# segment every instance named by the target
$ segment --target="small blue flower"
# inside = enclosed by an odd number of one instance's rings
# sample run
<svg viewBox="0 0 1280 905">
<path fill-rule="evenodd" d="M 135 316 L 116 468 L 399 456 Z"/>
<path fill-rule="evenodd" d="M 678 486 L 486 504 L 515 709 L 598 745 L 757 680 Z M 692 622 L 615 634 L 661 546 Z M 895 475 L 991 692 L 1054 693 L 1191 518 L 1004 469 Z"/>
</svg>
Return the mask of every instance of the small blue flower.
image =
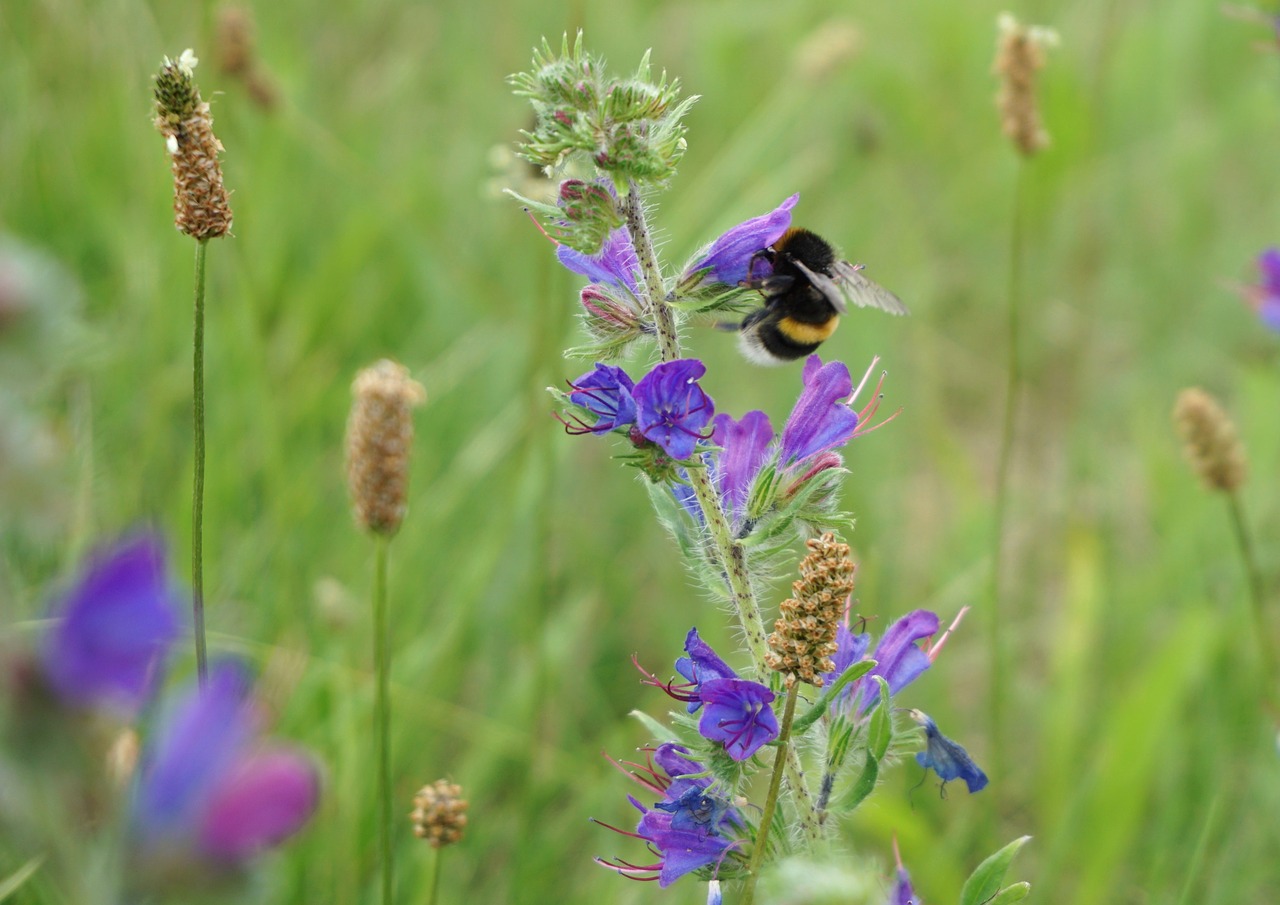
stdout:
<svg viewBox="0 0 1280 905">
<path fill-rule="evenodd" d="M 933 769 L 941 779 L 944 793 L 946 783 L 958 778 L 964 780 L 970 793 L 978 792 L 988 784 L 988 777 L 973 761 L 962 746 L 941 734 L 932 719 L 921 711 L 913 709 L 907 712 L 912 719 L 924 726 L 926 737 L 926 750 L 916 754 L 916 760 L 926 770 Z"/>
<path fill-rule="evenodd" d="M 637 408 L 636 423 L 643 437 L 657 444 L 674 460 L 684 460 L 693 455 L 697 442 L 709 438 L 703 432 L 714 416 L 714 402 L 696 382 L 705 374 L 705 366 L 698 359 L 680 359 L 657 365 L 637 383 L 632 393 Z"/>
<path fill-rule="evenodd" d="M 571 433 L 588 433 L 603 434 L 636 423 L 636 407 L 632 395 L 635 383 L 620 367 L 597 363 L 593 371 L 581 376 L 569 384 L 572 391 L 569 396 L 570 402 L 584 408 L 596 416 L 596 422 L 590 426 L 578 419 L 572 424 L 566 423 L 566 429 Z"/>
<path fill-rule="evenodd" d="M 556 253 L 561 264 L 570 270 L 588 278 L 589 282 L 624 287 L 634 293 L 637 289 L 638 257 L 626 226 L 615 229 L 610 233 L 599 255 L 588 256 L 565 245 L 557 245 Z"/>
<path fill-rule="evenodd" d="M 727 754 L 735 761 L 742 761 L 750 757 L 760 748 L 777 738 L 779 731 L 777 719 L 771 707 L 775 695 L 769 688 L 759 683 L 737 678 L 721 678 L 702 682 L 700 690 L 701 701 L 705 706 L 699 725 L 699 732 L 706 740 L 723 742 Z"/>
<path fill-rule="evenodd" d="M 179 630 L 180 595 L 167 573 L 164 545 L 156 535 L 142 534 L 97 552 L 84 565 L 76 583 L 54 608 L 55 623 L 42 650 L 42 667 L 51 687 L 68 705 L 79 707 L 102 707 L 131 717 L 152 697 L 166 655 Z"/>
<path fill-rule="evenodd" d="M 687 656 L 679 658 L 675 661 L 675 670 L 690 683 L 682 688 L 687 695 L 679 698 L 688 701 L 688 713 L 694 713 L 702 706 L 701 689 L 703 682 L 724 678 L 737 678 L 736 672 L 729 667 L 699 635 L 696 628 L 689 630 L 684 647 Z"/>
<path fill-rule="evenodd" d="M 655 804 L 654 808 L 672 814 L 670 825 L 673 830 L 707 833 L 716 831 L 731 806 L 729 800 L 710 792 L 705 788 L 689 787 L 678 797 L 673 799 L 669 798 Z"/>
<path fill-rule="evenodd" d="M 791 224 L 791 211 L 799 199 L 799 194 L 793 194 L 772 211 L 739 224 L 720 236 L 698 255 L 694 263 L 687 267 L 680 281 L 683 287 L 690 291 L 705 281 L 734 287 L 751 277 L 769 276 L 771 268 L 768 262 L 755 257 L 784 234 Z"/>
</svg>

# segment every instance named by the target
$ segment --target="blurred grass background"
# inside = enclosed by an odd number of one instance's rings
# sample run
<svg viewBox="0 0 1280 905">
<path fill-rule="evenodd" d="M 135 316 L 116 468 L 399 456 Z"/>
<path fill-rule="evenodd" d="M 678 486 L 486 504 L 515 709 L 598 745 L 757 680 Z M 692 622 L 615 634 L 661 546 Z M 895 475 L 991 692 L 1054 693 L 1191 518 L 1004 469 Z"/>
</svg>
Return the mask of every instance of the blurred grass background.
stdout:
<svg viewBox="0 0 1280 905">
<path fill-rule="evenodd" d="M 991 67 L 999 3 L 730 3 L 332 2 L 251 2 L 261 64 L 280 94 L 268 111 L 215 65 L 216 4 L 11 0 L 0 7 L 0 231 L 57 259 L 80 286 L 76 312 L 50 306 L 49 329 L 0 338 L 5 424 L 0 600 L 6 636 L 33 635 L 50 586 L 91 543 L 142 522 L 162 526 L 184 571 L 190 514 L 190 295 L 193 242 L 173 232 L 168 159 L 150 123 L 150 80 L 162 57 L 195 47 L 233 195 L 236 235 L 209 248 L 206 578 L 212 650 L 249 655 L 276 693 L 278 733 L 306 742 L 328 765 L 324 806 L 309 830 L 264 868 L 262 902 L 372 901 L 374 878 L 371 643 L 367 613 L 373 547 L 351 526 L 342 471 L 342 439 L 354 371 L 383 355 L 406 362 L 431 395 L 418 417 L 411 512 L 392 549 L 394 777 L 406 814 L 415 788 L 442 775 L 463 783 L 473 807 L 467 841 L 446 853 L 442 902 L 701 902 L 704 889 L 688 881 L 664 892 L 601 871 L 589 858 L 639 853 L 586 818 L 628 823 L 627 786 L 599 754 L 625 755 L 648 740 L 628 710 L 662 711 L 661 696 L 639 686 L 629 655 L 662 672 L 692 623 L 723 646 L 727 622 L 689 585 L 639 486 L 601 443 L 562 435 L 543 388 L 589 369 L 560 355 L 580 340 L 572 320 L 577 285 L 514 203 L 492 197 L 493 147 L 512 142 L 528 115 L 502 79 L 527 65 L 535 42 L 578 27 L 620 73 L 645 51 L 701 98 L 689 119 L 689 155 L 654 215 L 671 266 L 719 231 L 800 191 L 796 221 L 833 239 L 913 308 L 909 320 L 854 315 L 823 349 L 858 371 L 877 352 L 890 372 L 885 401 L 904 415 L 847 451 L 862 611 L 885 624 L 910 608 L 975 609 L 937 667 L 904 695 L 987 763 L 997 742 L 986 735 L 984 623 L 993 483 L 1004 382 L 1005 293 L 1015 156 L 998 132 Z M 1277 239 L 1280 55 L 1258 51 L 1269 30 L 1228 18 L 1212 3 L 1085 0 L 1018 4 L 1015 13 L 1061 32 L 1042 87 L 1052 146 L 1026 173 L 1025 359 L 1010 515 L 1007 637 L 1015 648 L 999 774 L 981 796 L 909 794 L 917 769 L 901 769 L 840 833 L 850 847 L 886 860 L 894 832 L 925 902 L 950 902 L 979 858 L 1020 833 L 1035 836 L 1014 868 L 1046 903 L 1280 902 L 1280 761 L 1256 705 L 1257 661 L 1225 508 L 1184 467 L 1168 418 L 1178 388 L 1200 383 L 1235 414 L 1254 466 L 1244 501 L 1276 603 L 1280 351 L 1222 280 L 1253 280 L 1252 256 Z M 799 389 L 799 368 L 757 370 L 738 359 L 731 337 L 698 327 L 686 335 L 720 411 L 764 408 L 779 425 Z M 405 821 L 398 826 L 399 901 L 423 900 L 429 859 Z M 15 901 L 58 901 L 39 875 Z M 815 65 L 852 35 L 853 53 Z"/>
</svg>

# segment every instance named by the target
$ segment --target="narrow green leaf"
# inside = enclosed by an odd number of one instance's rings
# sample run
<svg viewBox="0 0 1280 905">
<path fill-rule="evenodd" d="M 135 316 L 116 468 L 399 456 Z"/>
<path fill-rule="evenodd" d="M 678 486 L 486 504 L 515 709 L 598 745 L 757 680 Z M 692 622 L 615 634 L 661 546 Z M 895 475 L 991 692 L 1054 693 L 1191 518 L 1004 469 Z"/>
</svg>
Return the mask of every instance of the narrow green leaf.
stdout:
<svg viewBox="0 0 1280 905">
<path fill-rule="evenodd" d="M 961 893 L 961 905 L 982 905 L 993 900 L 1001 890 L 1004 877 L 1013 859 L 1024 844 L 1030 840 L 1031 836 L 1023 836 L 1013 841 L 985 860 L 977 867 L 965 883 Z"/>
<path fill-rule="evenodd" d="M 853 810 L 865 800 L 875 788 L 878 778 L 878 760 L 869 753 L 863 769 L 856 782 L 839 796 L 835 809 L 842 812 L 848 812 Z"/>
<path fill-rule="evenodd" d="M 649 731 L 655 740 L 664 741 L 673 739 L 675 737 L 672 729 L 644 712 L 639 710 L 633 710 L 629 715 L 640 721 Z"/>
<path fill-rule="evenodd" d="M 878 760 L 883 759 L 891 741 L 892 737 L 891 700 L 889 687 L 887 681 L 882 676 L 874 676 L 879 686 L 879 695 L 878 704 L 873 713 L 870 722 L 868 732 L 868 750 Z"/>
<path fill-rule="evenodd" d="M 45 856 L 38 856 L 28 861 L 0 883 L 0 902 L 4 901 L 20 889 L 35 872 L 39 869 L 43 862 Z"/>
<path fill-rule="evenodd" d="M 987 901 L 986 905 L 1007 905 L 1024 900 L 1029 895 L 1031 887 L 1028 882 L 1022 881 L 1005 888 Z"/>
<path fill-rule="evenodd" d="M 800 717 L 794 720 L 791 731 L 793 735 L 800 735 L 826 712 L 831 702 L 838 693 L 851 682 L 865 675 L 877 666 L 876 661 L 868 659 L 851 665 L 839 676 L 808 711 Z"/>
</svg>

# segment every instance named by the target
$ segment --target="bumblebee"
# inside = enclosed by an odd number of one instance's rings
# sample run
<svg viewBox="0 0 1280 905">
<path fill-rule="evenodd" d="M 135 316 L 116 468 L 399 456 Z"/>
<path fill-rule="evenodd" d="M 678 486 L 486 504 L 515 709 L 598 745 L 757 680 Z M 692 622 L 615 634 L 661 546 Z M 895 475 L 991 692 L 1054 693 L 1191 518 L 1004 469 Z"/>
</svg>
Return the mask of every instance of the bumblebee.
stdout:
<svg viewBox="0 0 1280 905">
<path fill-rule="evenodd" d="M 813 232 L 799 228 L 789 228 L 773 245 L 758 252 L 752 258 L 744 286 L 763 292 L 763 306 L 752 312 L 738 325 L 741 349 L 746 357 L 757 364 L 776 365 L 801 358 L 811 353 L 835 331 L 841 315 L 847 313 L 847 301 L 859 307 L 872 307 L 897 315 L 908 314 L 907 308 L 895 295 L 861 274 L 862 266 L 839 260 L 833 247 Z M 758 279 L 753 275 L 759 259 L 771 264 L 771 274 Z"/>
</svg>

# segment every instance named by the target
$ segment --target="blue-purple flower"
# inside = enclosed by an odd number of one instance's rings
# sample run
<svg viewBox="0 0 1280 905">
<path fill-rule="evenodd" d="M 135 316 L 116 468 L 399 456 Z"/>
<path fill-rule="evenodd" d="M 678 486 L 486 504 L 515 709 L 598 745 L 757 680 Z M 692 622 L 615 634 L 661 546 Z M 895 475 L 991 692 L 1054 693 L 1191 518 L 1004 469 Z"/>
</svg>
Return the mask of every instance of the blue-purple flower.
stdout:
<svg viewBox="0 0 1280 905">
<path fill-rule="evenodd" d="M 639 865 L 619 860 L 609 861 L 597 857 L 596 862 L 630 878 L 648 880 L 657 879 L 661 887 L 666 887 L 683 875 L 707 866 L 720 864 L 737 845 L 733 831 L 743 825 L 742 817 L 726 798 L 715 791 L 709 777 L 683 778 L 688 775 L 706 773 L 705 767 L 689 758 L 687 748 L 668 742 L 656 749 L 652 757 L 662 772 L 650 765 L 613 763 L 651 791 L 664 797 L 650 809 L 631 795 L 627 800 L 642 813 L 635 833 L 602 824 L 619 833 L 646 841 L 661 860 L 653 864 Z"/>
<path fill-rule="evenodd" d="M 869 674 L 851 682 L 842 689 L 839 698 L 863 714 L 875 705 L 879 696 L 879 686 L 873 677 L 880 676 L 886 680 L 893 695 L 927 671 L 932 662 L 929 654 L 917 642 L 935 635 L 940 627 L 936 613 L 925 610 L 916 610 L 901 617 L 889 626 L 871 654 L 878 664 Z M 866 657 L 871 638 L 869 633 L 853 634 L 844 623 L 837 627 L 837 650 L 833 657 L 834 671 L 823 676 L 828 686 L 851 665 Z"/>
<path fill-rule="evenodd" d="M 628 230 L 623 226 L 612 231 L 607 238 L 600 253 L 596 255 L 586 255 L 564 245 L 558 245 L 556 251 L 559 261 L 568 269 L 587 278 L 590 282 L 623 287 L 634 293 L 637 289 L 638 258 Z"/>
<path fill-rule="evenodd" d="M 42 647 L 42 669 L 52 689 L 67 704 L 78 707 L 101 707 L 128 716 L 136 714 L 150 698 L 160 675 L 166 654 L 179 631 L 180 594 L 168 575 L 163 542 L 153 534 L 140 534 L 94 553 L 85 563 L 75 583 L 54 607 L 55 624 Z"/>
<path fill-rule="evenodd" d="M 735 678 L 723 678 L 701 683 L 700 700 L 705 706 L 699 725 L 699 733 L 708 740 L 722 742 L 728 755 L 735 761 L 742 761 L 750 757 L 760 748 L 777 738 L 780 728 L 771 706 L 775 696 L 768 687 L 752 681 Z"/>
<path fill-rule="evenodd" d="M 688 685 L 681 686 L 687 696 L 678 696 L 683 700 L 688 700 L 688 713 L 695 713 L 702 706 L 701 689 L 703 683 L 719 679 L 737 677 L 737 673 L 723 661 L 706 642 L 702 640 L 695 627 L 688 632 L 684 648 L 687 656 L 679 658 L 675 661 L 675 670 L 688 681 Z M 671 694 L 672 688 L 667 686 L 667 690 Z"/>
<path fill-rule="evenodd" d="M 1261 283 L 1247 288 L 1246 297 L 1256 310 L 1261 321 L 1272 330 L 1280 331 L 1280 248 L 1265 249 L 1259 256 L 1257 260 Z"/>
<path fill-rule="evenodd" d="M 921 900 L 915 895 L 908 872 L 903 864 L 898 849 L 896 836 L 894 842 L 894 850 L 897 863 L 894 884 L 885 905 L 921 905 Z"/>
<path fill-rule="evenodd" d="M 748 411 L 738 422 L 726 414 L 716 415 L 713 424 L 713 443 L 720 448 L 714 467 L 716 483 L 726 510 L 732 514 L 740 513 L 745 506 L 752 481 L 766 461 L 774 438 L 773 428 L 768 417 L 763 411 Z"/>
<path fill-rule="evenodd" d="M 682 288 L 690 291 L 705 282 L 735 286 L 751 277 L 758 278 L 771 274 L 771 267 L 767 261 L 756 256 L 780 237 L 790 226 L 792 209 L 798 201 L 799 195 L 793 194 L 772 211 L 739 224 L 723 234 L 697 255 L 694 262 L 685 269 L 680 281 Z"/>
<path fill-rule="evenodd" d="M 808 357 L 803 368 L 803 390 L 782 431 L 781 462 L 788 466 L 842 446 L 854 436 L 860 423 L 859 415 L 849 406 L 853 385 L 847 366 L 837 360 L 824 364 L 816 354 Z"/>
<path fill-rule="evenodd" d="M 923 726 L 926 734 L 926 750 L 916 753 L 916 760 L 926 770 L 933 769 L 942 781 L 944 795 L 946 783 L 958 778 L 963 779 L 970 793 L 976 793 L 988 785 L 988 777 L 973 761 L 962 746 L 942 734 L 932 719 L 921 711 L 913 709 L 908 711 L 911 718 Z"/>
<path fill-rule="evenodd" d="M 620 367 L 597 363 L 593 370 L 571 382 L 569 400 L 596 416 L 595 424 L 589 425 L 577 418 L 574 424 L 566 424 L 566 429 L 573 433 L 589 433 L 602 434 L 636 423 L 636 407 L 632 395 L 635 383 Z"/>
<path fill-rule="evenodd" d="M 696 359 L 679 359 L 657 365 L 636 384 L 632 394 L 636 407 L 636 424 L 643 436 L 658 445 L 673 459 L 684 460 L 693 455 L 697 442 L 710 436 L 704 433 L 714 414 L 714 403 L 697 382 L 706 372 L 704 364 Z"/>
<path fill-rule="evenodd" d="M 236 868 L 261 851 L 274 846 L 301 828 L 316 808 L 319 790 L 317 769 L 309 756 L 290 748 L 262 746 L 257 743 L 258 720 L 249 694 L 248 676 L 238 663 L 227 661 L 214 664 L 204 688 L 191 688 L 176 704 L 143 757 L 130 819 L 130 837 L 142 869 L 179 863 L 215 868 Z"/>
</svg>

